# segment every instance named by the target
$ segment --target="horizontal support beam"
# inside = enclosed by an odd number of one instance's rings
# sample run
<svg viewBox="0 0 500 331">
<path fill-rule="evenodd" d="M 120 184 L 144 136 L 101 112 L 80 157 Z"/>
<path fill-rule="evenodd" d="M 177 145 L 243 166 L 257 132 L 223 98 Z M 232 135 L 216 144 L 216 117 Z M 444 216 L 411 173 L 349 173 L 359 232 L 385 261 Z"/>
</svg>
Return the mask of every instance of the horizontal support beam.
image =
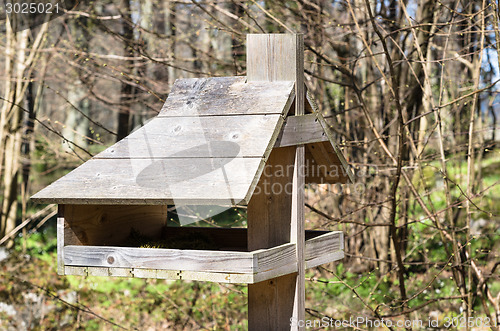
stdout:
<svg viewBox="0 0 500 331">
<path fill-rule="evenodd" d="M 296 116 L 288 116 L 284 124 L 281 132 L 277 139 L 274 147 L 283 147 L 327 141 L 328 138 L 321 124 L 317 118 L 316 114 L 306 114 L 308 115 Z"/>
</svg>

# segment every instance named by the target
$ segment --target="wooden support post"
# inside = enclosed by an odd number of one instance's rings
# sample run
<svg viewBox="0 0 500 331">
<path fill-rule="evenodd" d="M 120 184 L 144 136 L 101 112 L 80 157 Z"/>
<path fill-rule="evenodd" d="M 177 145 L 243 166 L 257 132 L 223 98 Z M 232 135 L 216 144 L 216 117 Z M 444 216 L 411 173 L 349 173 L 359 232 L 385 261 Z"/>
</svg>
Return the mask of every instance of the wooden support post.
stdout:
<svg viewBox="0 0 500 331">
<path fill-rule="evenodd" d="M 296 321 L 305 319 L 304 236 L 304 164 L 305 154 L 303 146 L 277 148 L 272 151 L 267 163 L 268 168 L 262 175 L 253 197 L 248 205 L 248 246 L 250 250 L 266 248 L 291 242 L 296 244 L 298 272 L 248 286 L 248 325 L 250 330 L 299 330 Z M 247 35 L 247 81 L 295 81 L 295 108 L 290 110 L 296 115 L 304 115 L 303 36 L 291 34 L 260 34 L 256 35 Z"/>
<path fill-rule="evenodd" d="M 64 268 L 64 239 L 65 241 L 64 234 L 64 228 L 65 224 L 64 215 L 64 205 L 58 205 L 57 223 L 56 227 L 57 231 L 57 270 L 59 275 L 65 275 Z"/>
</svg>

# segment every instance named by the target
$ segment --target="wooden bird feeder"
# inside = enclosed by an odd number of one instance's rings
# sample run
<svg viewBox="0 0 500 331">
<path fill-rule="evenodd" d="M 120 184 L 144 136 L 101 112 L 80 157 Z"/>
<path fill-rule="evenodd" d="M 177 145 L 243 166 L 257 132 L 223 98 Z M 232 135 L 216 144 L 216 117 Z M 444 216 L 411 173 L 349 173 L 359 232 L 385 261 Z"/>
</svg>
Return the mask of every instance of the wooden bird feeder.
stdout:
<svg viewBox="0 0 500 331">
<path fill-rule="evenodd" d="M 249 284 L 249 328 L 257 330 L 290 329 L 290 318 L 304 319 L 304 270 L 343 258 L 343 233 L 336 231 L 304 231 L 304 183 L 344 183 L 352 181 L 353 177 L 344 158 L 332 138 L 329 127 L 306 92 L 304 84 L 302 35 L 282 34 L 247 35 L 247 77 L 177 79 L 160 113 L 147 124 L 31 197 L 36 203 L 58 203 L 57 235 L 58 273 L 62 275 L 88 275 L 192 280 Z M 247 206 L 247 229 L 230 229 L 198 227 L 167 227 L 167 206 Z M 152 248 L 130 247 L 125 243 L 134 230 L 145 236 L 175 242 L 176 237 L 197 234 L 209 238 L 216 246 L 212 249 Z"/>
</svg>

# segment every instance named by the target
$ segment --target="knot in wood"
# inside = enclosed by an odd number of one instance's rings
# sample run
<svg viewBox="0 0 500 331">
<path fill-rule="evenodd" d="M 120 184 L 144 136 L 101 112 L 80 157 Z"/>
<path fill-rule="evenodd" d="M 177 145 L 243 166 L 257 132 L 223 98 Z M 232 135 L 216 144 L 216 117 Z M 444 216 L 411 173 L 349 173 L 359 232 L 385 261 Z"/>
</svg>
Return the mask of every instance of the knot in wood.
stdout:
<svg viewBox="0 0 500 331">
<path fill-rule="evenodd" d="M 107 257 L 107 261 L 109 264 L 113 264 L 115 260 L 113 256 L 109 256 Z"/>
</svg>

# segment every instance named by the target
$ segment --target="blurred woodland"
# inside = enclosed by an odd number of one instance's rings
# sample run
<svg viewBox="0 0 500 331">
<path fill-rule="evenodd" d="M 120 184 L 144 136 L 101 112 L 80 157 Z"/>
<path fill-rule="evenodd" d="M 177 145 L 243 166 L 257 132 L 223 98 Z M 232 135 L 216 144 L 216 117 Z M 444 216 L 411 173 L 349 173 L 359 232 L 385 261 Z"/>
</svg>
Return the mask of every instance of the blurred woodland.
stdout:
<svg viewBox="0 0 500 331">
<path fill-rule="evenodd" d="M 360 315 L 373 319 L 424 319 L 438 315 L 441 324 L 446 316 L 488 319 L 490 327 L 497 330 L 500 316 L 500 149 L 498 82 L 500 78 L 499 2 L 480 0 L 332 0 L 266 1 L 212 0 L 103 0 L 81 3 L 58 18 L 22 30 L 14 13 L 7 19 L 2 1 L 0 44 L 0 242 L 9 256 L 0 262 L 0 316 L 6 316 L 0 328 L 101 328 L 245 329 L 245 290 L 242 286 L 136 280 L 89 280 L 56 276 L 54 236 L 56 207 L 30 204 L 29 197 L 158 114 L 176 78 L 245 75 L 245 39 L 247 33 L 304 33 L 306 84 L 356 175 L 355 185 L 312 185 L 307 188 L 306 228 L 340 230 L 345 232 L 346 259 L 307 271 L 306 319 L 329 317 L 340 320 Z M 44 313 L 25 297 L 30 292 L 57 307 Z M 114 299 L 113 303 L 103 304 L 102 294 Z M 75 293 L 76 301 L 69 300 L 67 293 Z M 478 330 L 479 323 L 465 328 Z"/>
</svg>

